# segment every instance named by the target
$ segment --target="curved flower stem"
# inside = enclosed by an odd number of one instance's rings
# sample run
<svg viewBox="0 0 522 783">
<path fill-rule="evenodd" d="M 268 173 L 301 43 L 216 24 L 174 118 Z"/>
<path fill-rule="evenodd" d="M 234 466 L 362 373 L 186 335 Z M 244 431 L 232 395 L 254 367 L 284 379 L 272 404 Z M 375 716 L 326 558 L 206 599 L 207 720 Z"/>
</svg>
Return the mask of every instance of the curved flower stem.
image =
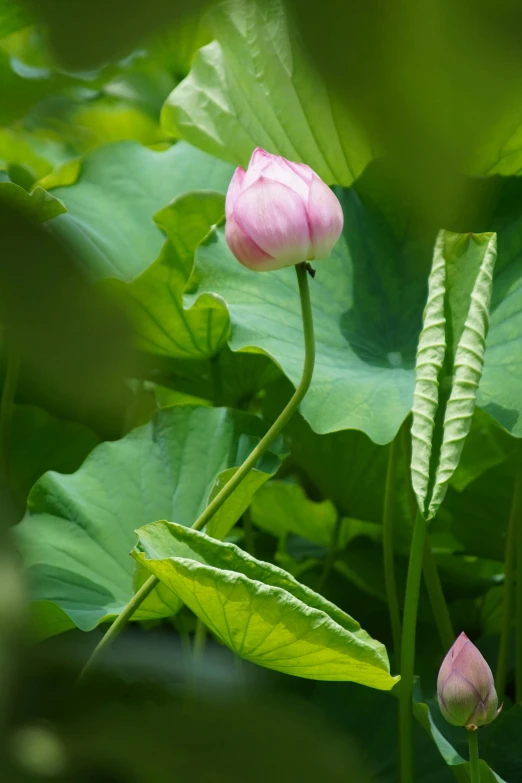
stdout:
<svg viewBox="0 0 522 783">
<path fill-rule="evenodd" d="M 130 618 L 155 587 L 158 581 L 157 576 L 150 576 L 141 587 L 134 595 L 109 628 L 96 647 L 80 674 L 79 680 L 82 680 L 87 674 L 102 652 L 124 628 L 127 624 Z"/>
<path fill-rule="evenodd" d="M 306 263 L 296 264 L 296 270 L 300 296 L 305 348 L 305 357 L 302 377 L 292 397 L 279 416 L 247 458 L 193 524 L 192 529 L 201 530 L 222 506 L 281 432 L 298 408 L 311 383 L 315 361 L 315 343 L 311 302 L 308 281 L 308 271 Z M 151 576 L 141 587 L 111 626 L 94 651 L 80 675 L 83 678 L 101 652 L 124 628 L 133 614 L 159 582 L 157 577 Z"/>
<path fill-rule="evenodd" d="M 417 617 L 424 551 L 427 533 L 427 523 L 419 511 L 415 520 L 409 560 L 403 620 L 401 654 L 401 679 L 399 695 L 400 769 L 400 783 L 414 783 L 413 758 L 413 721 L 412 702 L 415 659 L 415 648 Z"/>
<path fill-rule="evenodd" d="M 402 633 L 401 618 L 395 572 L 394 549 L 394 508 L 398 455 L 398 438 L 394 438 L 389 447 L 388 461 L 383 508 L 383 561 L 386 593 L 389 610 L 396 664 L 397 668 L 400 668 L 401 637 Z"/>
<path fill-rule="evenodd" d="M 515 479 L 506 540 L 504 588 L 503 595 L 501 627 L 500 641 L 495 685 L 500 703 L 504 700 L 506 686 L 515 593 L 515 569 L 519 574 L 522 569 L 520 563 L 520 552 L 521 546 L 520 537 L 522 529 L 522 524 L 519 518 L 521 513 L 522 458 L 519 450 L 516 456 L 517 460 Z M 522 688 L 522 674 L 519 678 L 517 671 L 517 687 L 520 678 Z M 517 606 L 517 612 L 522 610 Z M 517 591 L 517 605 L 518 603 L 518 589 Z M 521 654 L 517 648 L 517 655 Z"/>
<path fill-rule="evenodd" d="M 470 783 L 480 783 L 480 763 L 478 741 L 478 730 L 468 731 L 469 754 L 470 770 Z"/>
</svg>

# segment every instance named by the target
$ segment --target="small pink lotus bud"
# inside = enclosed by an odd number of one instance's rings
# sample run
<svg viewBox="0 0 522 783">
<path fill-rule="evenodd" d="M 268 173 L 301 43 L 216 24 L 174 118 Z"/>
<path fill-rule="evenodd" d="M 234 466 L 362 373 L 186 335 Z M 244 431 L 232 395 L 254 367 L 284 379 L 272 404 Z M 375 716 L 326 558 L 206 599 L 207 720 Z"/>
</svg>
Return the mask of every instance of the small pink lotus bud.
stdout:
<svg viewBox="0 0 522 783">
<path fill-rule="evenodd" d="M 489 723 L 495 719 L 500 711 L 492 673 L 488 664 L 482 655 L 465 634 L 462 632 L 447 654 L 441 666 L 438 677 L 437 690 L 438 700 L 442 714 L 450 724 L 473 729 Z"/>
<path fill-rule="evenodd" d="M 297 264 L 305 261 L 327 257 L 340 236 L 343 225 L 343 212 L 337 197 L 310 167 L 304 164 L 292 162 L 258 148 L 253 153 L 246 173 L 241 167 L 236 169 L 229 186 L 226 199 L 226 239 L 233 254 L 244 266 L 257 271 L 273 270 Z"/>
</svg>

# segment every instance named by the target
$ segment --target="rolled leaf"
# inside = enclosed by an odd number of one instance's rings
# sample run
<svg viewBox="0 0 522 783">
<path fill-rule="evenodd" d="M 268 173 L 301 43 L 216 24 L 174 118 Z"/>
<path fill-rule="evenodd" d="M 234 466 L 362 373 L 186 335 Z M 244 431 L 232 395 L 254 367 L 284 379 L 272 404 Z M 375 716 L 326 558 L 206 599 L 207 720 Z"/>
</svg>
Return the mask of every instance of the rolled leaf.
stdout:
<svg viewBox="0 0 522 783">
<path fill-rule="evenodd" d="M 429 289 L 417 354 L 412 433 L 412 481 L 420 509 L 427 519 L 433 518 L 444 498 L 449 480 L 457 468 L 465 439 L 470 428 L 483 366 L 490 305 L 494 264 L 496 259 L 496 234 L 456 234 L 442 230 L 436 241 L 433 264 L 429 280 Z"/>
</svg>

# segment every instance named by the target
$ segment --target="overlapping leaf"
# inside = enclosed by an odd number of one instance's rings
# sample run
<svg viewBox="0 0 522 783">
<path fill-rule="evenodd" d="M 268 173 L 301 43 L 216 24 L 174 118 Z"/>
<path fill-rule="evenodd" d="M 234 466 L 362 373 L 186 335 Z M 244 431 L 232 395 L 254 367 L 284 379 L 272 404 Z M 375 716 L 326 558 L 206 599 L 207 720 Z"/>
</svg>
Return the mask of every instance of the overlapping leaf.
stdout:
<svg viewBox="0 0 522 783">
<path fill-rule="evenodd" d="M 417 356 L 412 433 L 412 480 L 420 509 L 429 520 L 434 516 L 446 493 L 448 482 L 457 467 L 465 440 L 470 428 L 483 366 L 494 266 L 496 258 L 496 234 L 462 235 L 441 232 L 437 240 L 429 283 L 429 291 Z"/>
<path fill-rule="evenodd" d="M 172 200 L 184 193 L 203 188 L 225 193 L 233 168 L 181 142 L 162 152 L 153 151 L 133 142 L 121 142 L 105 146 L 88 155 L 83 162 L 79 178 L 74 185 L 53 189 L 51 194 L 63 201 L 69 213 L 52 222 L 52 230 L 76 251 L 90 275 L 96 278 L 114 277 L 128 282 L 135 278 L 157 259 L 165 238 L 153 221 L 154 214 Z"/>
<path fill-rule="evenodd" d="M 360 174 L 373 155 L 362 133 L 350 119 L 344 107 L 320 80 L 303 51 L 301 42 L 288 22 L 281 0 L 270 0 L 262 4 L 246 0 L 229 0 L 220 4 L 208 14 L 207 23 L 216 40 L 204 47 L 196 56 L 190 74 L 170 95 L 163 109 L 162 120 L 166 130 L 221 158 L 246 166 L 253 149 L 259 145 L 273 153 L 281 154 L 289 159 L 307 162 L 326 182 L 348 185 Z"/>
<path fill-rule="evenodd" d="M 216 481 L 223 471 L 242 463 L 265 430 L 260 420 L 250 415 L 217 408 L 178 406 L 160 411 L 149 424 L 134 430 L 121 441 L 99 445 L 75 474 L 68 476 L 50 472 L 37 482 L 29 498 L 29 512 L 16 530 L 16 538 L 23 555 L 32 587 L 31 594 L 40 631 L 46 635 L 73 623 L 83 630 L 90 630 L 102 621 L 118 614 L 133 594 L 133 562 L 128 555 L 135 541 L 134 529 L 149 521 L 167 516 L 184 525 L 191 525 L 205 507 Z M 277 468 L 279 451 L 275 446 L 257 465 L 258 472 L 272 472 Z M 158 600 L 153 596 L 136 615 L 136 619 L 159 616 Z M 230 525 L 236 521 L 237 507 L 232 496 L 222 510 L 223 519 Z M 243 490 L 250 497 L 259 485 L 246 478 Z"/>
<path fill-rule="evenodd" d="M 216 302 L 209 302 L 210 306 L 195 307 L 188 311 L 184 310 L 182 293 L 192 269 L 196 248 L 213 226 L 221 220 L 224 214 L 224 195 L 210 191 L 200 191 L 182 195 L 155 215 L 156 224 L 164 230 L 168 237 L 157 260 L 132 282 L 107 281 L 111 289 L 122 299 L 132 320 L 139 347 L 145 352 L 165 358 L 202 359 L 213 357 L 224 343 L 228 334 L 229 322 L 227 311 Z"/>
<path fill-rule="evenodd" d="M 397 679 L 390 676 L 388 660 L 383 646 L 369 637 L 355 620 L 272 564 L 257 561 L 234 545 L 215 541 L 204 534 L 167 522 L 156 522 L 138 530 L 139 542 L 133 553 L 136 559 L 175 592 L 216 635 L 237 654 L 261 666 L 307 678 L 323 680 L 349 680 L 384 690 L 390 690 Z"/>
</svg>

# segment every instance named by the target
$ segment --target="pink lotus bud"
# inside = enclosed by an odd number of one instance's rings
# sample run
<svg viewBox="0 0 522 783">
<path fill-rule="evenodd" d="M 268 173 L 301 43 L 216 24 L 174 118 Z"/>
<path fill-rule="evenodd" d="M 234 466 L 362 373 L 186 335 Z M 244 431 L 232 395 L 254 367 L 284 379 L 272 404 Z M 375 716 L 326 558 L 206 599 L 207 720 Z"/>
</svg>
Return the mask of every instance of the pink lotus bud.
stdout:
<svg viewBox="0 0 522 783">
<path fill-rule="evenodd" d="M 438 677 L 437 692 L 440 708 L 444 717 L 450 724 L 473 729 L 491 722 L 499 714 L 498 699 L 491 670 L 483 655 L 462 632 L 447 654 L 441 666 Z"/>
<path fill-rule="evenodd" d="M 236 169 L 229 186 L 226 199 L 226 239 L 233 254 L 244 266 L 257 271 L 273 270 L 297 264 L 304 261 L 327 257 L 340 236 L 343 225 L 343 214 L 339 201 L 332 191 L 308 165 L 295 163 L 257 148 L 253 154 L 246 172 L 240 167 Z"/>
</svg>

